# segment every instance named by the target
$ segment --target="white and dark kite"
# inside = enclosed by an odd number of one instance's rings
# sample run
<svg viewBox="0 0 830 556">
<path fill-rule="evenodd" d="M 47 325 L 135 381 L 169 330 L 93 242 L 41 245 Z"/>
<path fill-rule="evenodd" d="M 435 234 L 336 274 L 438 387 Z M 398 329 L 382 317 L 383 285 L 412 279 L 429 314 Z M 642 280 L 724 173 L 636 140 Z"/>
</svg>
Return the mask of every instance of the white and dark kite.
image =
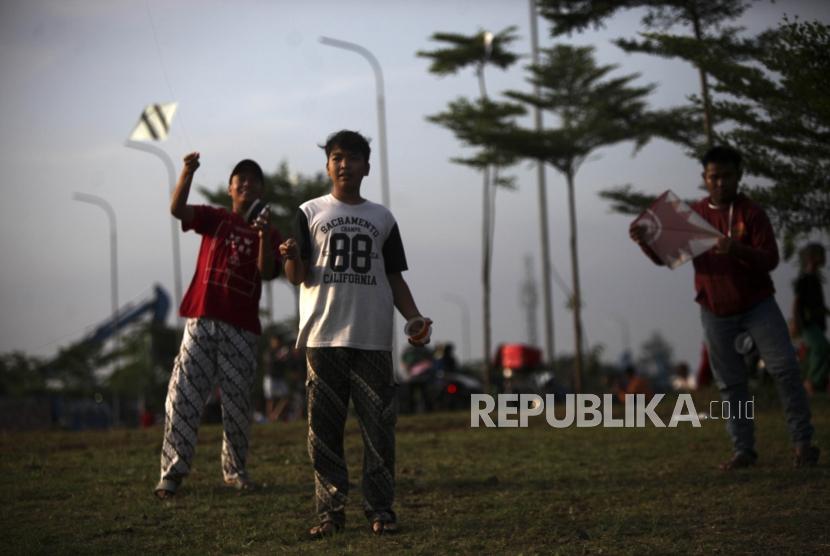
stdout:
<svg viewBox="0 0 830 556">
<path fill-rule="evenodd" d="M 646 231 L 645 241 L 663 262 L 672 269 L 676 268 L 696 256 L 712 248 L 723 235 L 670 190 L 667 190 L 647 209 L 635 219 L 634 225 L 645 227 Z"/>
<path fill-rule="evenodd" d="M 161 141 L 167 138 L 172 120 L 177 108 L 177 101 L 163 104 L 152 104 L 147 106 L 142 113 L 136 125 L 130 135 L 129 140 L 134 141 Z"/>
</svg>

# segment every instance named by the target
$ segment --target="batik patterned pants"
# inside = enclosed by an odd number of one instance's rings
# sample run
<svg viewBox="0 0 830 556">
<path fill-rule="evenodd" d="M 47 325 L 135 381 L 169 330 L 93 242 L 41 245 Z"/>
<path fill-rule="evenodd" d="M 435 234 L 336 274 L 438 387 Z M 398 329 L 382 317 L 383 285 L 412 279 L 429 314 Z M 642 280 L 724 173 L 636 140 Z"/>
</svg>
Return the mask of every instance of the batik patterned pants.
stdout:
<svg viewBox="0 0 830 556">
<path fill-rule="evenodd" d="M 220 387 L 223 428 L 223 440 L 221 456 L 222 470 L 226 482 L 246 477 L 245 467 L 249 441 L 248 436 L 251 418 L 251 393 L 256 367 L 256 335 L 223 322 L 204 318 L 187 319 L 183 341 L 170 379 L 165 407 L 166 415 L 161 458 L 161 480 L 156 489 L 175 491 L 182 479 L 189 473 L 197 442 L 197 433 L 204 409 L 216 384 Z"/>
<path fill-rule="evenodd" d="M 307 348 L 308 378 L 308 449 L 314 471 L 316 507 L 320 522 L 331 521 L 342 526 L 345 521 L 345 508 L 348 492 L 348 473 L 344 455 L 344 433 L 350 396 L 352 398 L 363 438 L 363 463 L 362 486 L 365 515 L 370 519 L 394 520 L 393 506 L 395 474 L 395 425 L 397 416 L 396 387 L 393 376 L 391 353 L 384 351 L 371 351 L 339 347 L 335 348 Z"/>
</svg>

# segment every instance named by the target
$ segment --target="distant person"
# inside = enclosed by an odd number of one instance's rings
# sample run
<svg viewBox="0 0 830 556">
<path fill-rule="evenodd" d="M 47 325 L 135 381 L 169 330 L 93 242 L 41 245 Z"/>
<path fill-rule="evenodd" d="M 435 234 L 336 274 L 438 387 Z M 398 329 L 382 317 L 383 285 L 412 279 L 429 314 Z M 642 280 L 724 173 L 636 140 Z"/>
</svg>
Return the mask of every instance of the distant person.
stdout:
<svg viewBox="0 0 830 556">
<path fill-rule="evenodd" d="M 635 395 L 640 394 L 644 395 L 646 400 L 650 400 L 654 395 L 650 382 L 644 377 L 637 373 L 636 367 L 632 364 L 627 366 L 621 378 L 618 382 L 615 388 L 615 392 L 620 403 L 625 403 L 626 395 Z"/>
<path fill-rule="evenodd" d="M 215 384 L 219 386 L 224 431 L 221 455 L 222 471 L 226 485 L 245 490 L 254 486 L 247 474 L 246 463 L 249 442 L 248 435 L 252 413 L 251 392 L 257 365 L 256 344 L 261 331 L 258 313 L 262 279 L 273 280 L 279 269 L 279 234 L 270 226 L 267 211 L 251 225 L 243 217 L 247 210 L 263 193 L 264 177 L 260 166 L 252 160 L 243 160 L 236 165 L 231 173 L 228 190 L 232 203 L 232 211 L 217 207 L 188 205 L 187 201 L 194 173 L 199 166 L 199 153 L 195 152 L 184 156 L 184 166 L 171 200 L 171 214 L 181 221 L 183 231 L 192 229 L 203 237 L 193 279 L 180 307 L 180 314 L 187 319 L 182 344 L 171 375 L 165 407 L 166 413 L 161 459 L 161 478 L 154 492 L 160 499 L 173 496 L 189 472 L 196 445 L 197 433 L 205 406 Z"/>
<path fill-rule="evenodd" d="M 687 392 L 694 391 L 696 388 L 695 378 L 691 376 L 689 367 L 687 363 L 682 362 L 675 365 L 672 380 L 672 389 L 676 392 Z"/>
<path fill-rule="evenodd" d="M 283 343 L 282 338 L 277 334 L 272 334 L 269 339 L 269 344 L 264 354 L 263 393 L 265 400 L 265 416 L 268 421 L 273 422 L 278 421 L 286 408 L 291 398 L 287 377 L 293 365 L 293 352 L 292 347 Z"/>
<path fill-rule="evenodd" d="M 457 373 L 459 369 L 457 359 L 455 355 L 455 347 L 453 343 L 448 342 L 440 346 L 436 351 L 436 356 L 438 364 L 440 370 L 446 373 Z"/>
<path fill-rule="evenodd" d="M 431 386 L 435 382 L 437 363 L 431 350 L 425 347 L 408 346 L 402 353 L 402 366 L 406 373 L 406 386 L 408 395 L 409 409 L 412 413 L 431 412 L 434 408 Z"/>
<path fill-rule="evenodd" d="M 362 488 L 365 514 L 375 535 L 397 532 L 397 522 L 394 510 L 396 393 L 392 355 L 393 310 L 395 306 L 407 322 L 418 323 L 426 334 L 432 321 L 422 318 L 402 273 L 408 268 L 397 223 L 389 209 L 361 197 L 361 182 L 369 172 L 370 145 L 358 132 L 344 130 L 330 135 L 325 143 L 326 169 L 332 184 L 330 194 L 303 203 L 297 211 L 295 237 L 280 245 L 287 279 L 300 287 L 300 322 L 297 346 L 307 348 L 308 446 L 314 473 L 318 524 L 308 531 L 312 538 L 326 537 L 344 528 L 349 481 L 344 452 L 344 428 L 351 396 L 363 434 L 364 447 Z M 428 336 L 417 342 L 410 338 L 412 344 L 428 343 Z"/>
<path fill-rule="evenodd" d="M 822 390 L 830 391 L 828 380 L 830 373 L 830 345 L 825 335 L 828 309 L 824 301 L 821 270 L 824 266 L 826 261 L 825 249 L 821 244 L 812 243 L 801 249 L 800 256 L 801 271 L 794 284 L 795 295 L 793 321 L 796 334 L 800 336 L 806 347 L 806 374 L 804 385 L 809 395 Z"/>
<path fill-rule="evenodd" d="M 779 255 L 772 227 L 764 210 L 738 190 L 742 169 L 742 160 L 739 152 L 731 147 L 719 146 L 708 150 L 702 158 L 703 176 L 708 195 L 690 207 L 723 234 L 714 248 L 694 258 L 696 300 L 700 305 L 701 319 L 713 373 L 723 400 L 729 402 L 732 417 L 725 422 L 734 447 L 734 455 L 720 466 L 724 471 L 753 466 L 757 460 L 753 420 L 746 417 L 746 405 L 750 400 L 747 369 L 741 355 L 735 349 L 736 336 L 747 331 L 757 347 L 769 373 L 777 382 L 795 452 L 794 462 L 797 467 L 816 464 L 819 456 L 819 449 L 812 445 L 813 428 L 807 400 L 793 346 L 790 340 L 786 322 L 776 302 L 770 272 L 778 265 Z M 630 236 L 657 265 L 663 263 L 645 241 L 645 227 L 631 225 Z"/>
</svg>

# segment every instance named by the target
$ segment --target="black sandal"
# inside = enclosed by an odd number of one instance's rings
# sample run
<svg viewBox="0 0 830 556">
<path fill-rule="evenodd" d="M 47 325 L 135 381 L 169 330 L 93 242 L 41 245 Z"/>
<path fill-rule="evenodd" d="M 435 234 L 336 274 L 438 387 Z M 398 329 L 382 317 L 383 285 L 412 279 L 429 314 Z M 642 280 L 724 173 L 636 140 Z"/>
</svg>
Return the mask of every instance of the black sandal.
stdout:
<svg viewBox="0 0 830 556">
<path fill-rule="evenodd" d="M 330 537 L 340 532 L 342 527 L 333 521 L 324 521 L 308 530 L 310 539 L 321 539 Z"/>
<path fill-rule="evenodd" d="M 751 454 L 740 452 L 735 454 L 727 461 L 719 465 L 719 469 L 726 472 L 750 467 L 755 465 L 757 458 Z"/>
<path fill-rule="evenodd" d="M 175 497 L 175 491 L 167 490 L 168 489 L 159 488 L 154 491 L 155 497 L 161 500 L 167 500 L 171 499 Z"/>
<path fill-rule="evenodd" d="M 394 534 L 398 533 L 398 526 L 394 518 L 375 517 L 371 522 L 371 531 L 376 536 L 380 536 L 386 534 Z"/>
</svg>

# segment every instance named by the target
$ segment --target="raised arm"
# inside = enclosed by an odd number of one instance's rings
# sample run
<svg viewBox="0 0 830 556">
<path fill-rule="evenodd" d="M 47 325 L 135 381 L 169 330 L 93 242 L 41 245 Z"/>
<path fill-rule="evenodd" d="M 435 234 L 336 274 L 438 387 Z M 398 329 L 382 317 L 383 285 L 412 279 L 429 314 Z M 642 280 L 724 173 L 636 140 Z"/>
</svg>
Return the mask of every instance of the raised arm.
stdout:
<svg viewBox="0 0 830 556">
<path fill-rule="evenodd" d="M 187 154 L 184 158 L 184 164 L 175 189 L 171 199 L 170 211 L 173 216 L 181 221 L 185 224 L 189 224 L 193 220 L 194 212 L 193 206 L 187 204 L 187 202 L 194 173 L 200 165 L 199 159 L 200 155 L 197 151 Z"/>
</svg>

